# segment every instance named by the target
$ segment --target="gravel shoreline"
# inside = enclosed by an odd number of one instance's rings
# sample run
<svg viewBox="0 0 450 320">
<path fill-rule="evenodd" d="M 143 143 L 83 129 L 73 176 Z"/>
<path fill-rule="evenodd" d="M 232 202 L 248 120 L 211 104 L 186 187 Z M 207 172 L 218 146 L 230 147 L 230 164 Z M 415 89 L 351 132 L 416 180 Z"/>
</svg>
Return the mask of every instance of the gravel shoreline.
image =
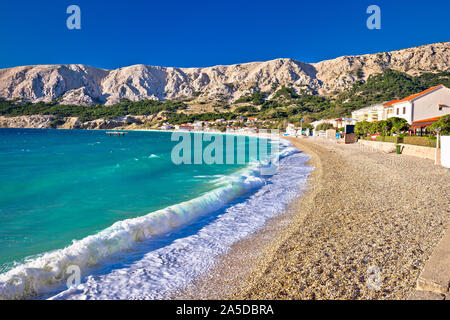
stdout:
<svg viewBox="0 0 450 320">
<path fill-rule="evenodd" d="M 268 223 L 265 229 L 235 245 L 232 249 L 205 278 L 173 298 L 220 299 L 406 299 L 415 287 L 415 283 L 425 263 L 442 237 L 450 222 L 450 170 L 434 165 L 432 161 L 401 155 L 374 152 L 357 145 L 336 145 L 321 139 L 290 139 L 295 146 L 311 156 L 309 164 L 315 167 L 310 177 L 309 191 L 303 196 L 292 202 L 284 214 Z"/>
</svg>

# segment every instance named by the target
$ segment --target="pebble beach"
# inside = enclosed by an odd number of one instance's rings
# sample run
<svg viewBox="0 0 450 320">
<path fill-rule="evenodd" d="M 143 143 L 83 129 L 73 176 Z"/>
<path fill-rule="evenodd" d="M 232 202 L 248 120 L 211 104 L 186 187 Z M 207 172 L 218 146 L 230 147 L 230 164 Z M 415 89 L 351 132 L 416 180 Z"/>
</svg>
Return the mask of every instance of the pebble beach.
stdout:
<svg viewBox="0 0 450 320">
<path fill-rule="evenodd" d="M 307 138 L 301 139 L 290 138 L 291 143 L 303 152 L 312 156 L 308 163 L 316 169 L 310 174 L 309 190 L 290 204 L 285 213 L 269 222 L 265 228 L 250 238 L 241 241 L 232 248 L 205 277 L 177 294 L 173 298 L 272 299 L 406 299 L 414 290 L 420 273 L 429 257 L 449 226 L 450 216 L 450 170 L 434 165 L 433 161 L 402 155 L 382 153 L 370 150 L 358 145 L 338 145 L 322 139 Z"/>
</svg>

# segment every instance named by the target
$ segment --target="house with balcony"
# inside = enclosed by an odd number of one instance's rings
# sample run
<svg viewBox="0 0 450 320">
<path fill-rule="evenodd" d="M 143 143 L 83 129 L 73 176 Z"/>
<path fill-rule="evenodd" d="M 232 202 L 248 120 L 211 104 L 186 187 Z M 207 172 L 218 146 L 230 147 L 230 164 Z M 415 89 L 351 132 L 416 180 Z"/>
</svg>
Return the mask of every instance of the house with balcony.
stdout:
<svg viewBox="0 0 450 320">
<path fill-rule="evenodd" d="M 382 119 L 383 112 L 384 110 L 384 106 L 380 104 L 374 104 L 376 105 L 372 105 L 353 111 L 352 114 L 352 118 L 356 119 L 359 121 L 367 121 L 369 122 L 378 121 Z"/>
<path fill-rule="evenodd" d="M 392 105 L 401 100 L 393 100 L 387 101 L 382 103 L 376 104 L 356 110 L 352 112 L 352 118 L 361 121 L 366 121 L 371 122 L 385 120 L 389 119 L 389 115 L 393 113 Z"/>
</svg>

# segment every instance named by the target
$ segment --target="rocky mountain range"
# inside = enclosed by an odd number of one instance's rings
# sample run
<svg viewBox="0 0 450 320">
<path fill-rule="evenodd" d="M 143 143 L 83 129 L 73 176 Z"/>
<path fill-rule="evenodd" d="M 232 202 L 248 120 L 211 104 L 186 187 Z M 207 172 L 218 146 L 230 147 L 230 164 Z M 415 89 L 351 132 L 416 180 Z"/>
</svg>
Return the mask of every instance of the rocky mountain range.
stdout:
<svg viewBox="0 0 450 320">
<path fill-rule="evenodd" d="M 0 70 L 0 98 L 36 102 L 49 102 L 55 100 L 63 104 L 90 105 L 99 103 L 109 105 L 116 103 L 124 99 L 135 101 L 146 99 L 168 100 L 195 97 L 199 99 L 211 100 L 218 99 L 232 101 L 255 90 L 270 92 L 283 85 L 293 86 L 297 91 L 302 90 L 312 93 L 324 95 L 334 95 L 352 86 L 355 81 L 365 80 L 372 74 L 379 73 L 388 68 L 417 76 L 425 72 L 450 71 L 450 42 L 444 42 L 390 52 L 357 56 L 346 56 L 311 64 L 289 59 L 279 59 L 263 62 L 257 62 L 200 68 L 182 68 L 135 65 L 112 70 L 108 70 L 82 65 L 43 65 L 15 67 Z"/>
</svg>

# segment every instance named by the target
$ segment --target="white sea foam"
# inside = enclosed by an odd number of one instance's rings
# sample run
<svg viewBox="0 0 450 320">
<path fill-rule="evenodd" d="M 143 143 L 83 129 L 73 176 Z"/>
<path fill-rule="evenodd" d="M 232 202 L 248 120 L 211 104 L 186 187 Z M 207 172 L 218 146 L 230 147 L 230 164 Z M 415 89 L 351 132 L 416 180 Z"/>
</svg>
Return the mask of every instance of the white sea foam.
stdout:
<svg viewBox="0 0 450 320">
<path fill-rule="evenodd" d="M 159 156 L 154 154 L 152 154 L 147 158 L 159 158 Z"/>
<path fill-rule="evenodd" d="M 227 176 L 223 175 L 196 175 L 198 176 L 194 176 L 194 178 L 208 178 L 206 179 L 213 178 L 222 178 Z"/>
<path fill-rule="evenodd" d="M 108 264 L 109 259 L 116 254 L 126 252 L 146 240 L 177 230 L 202 216 L 218 211 L 235 199 L 249 193 L 253 189 L 260 189 L 243 203 L 239 203 L 227 208 L 215 221 L 202 227 L 199 231 L 187 237 L 177 239 L 169 245 L 148 252 L 140 259 L 129 265 L 100 274 L 88 276 L 78 288 L 65 291 L 55 297 L 62 299 L 107 298 L 161 298 L 172 290 L 187 283 L 210 267 L 217 255 L 226 252 L 232 243 L 246 236 L 261 227 L 267 219 L 280 212 L 288 201 L 298 193 L 298 187 L 303 183 L 309 171 L 308 167 L 304 166 L 305 155 L 297 155 L 281 161 L 279 173 L 268 179 L 259 175 L 259 168 L 255 165 L 227 177 L 229 183 L 197 198 L 149 214 L 145 216 L 117 222 L 110 227 L 96 234 L 75 242 L 67 248 L 47 253 L 0 275 L 0 299 L 10 299 L 27 298 L 50 291 L 64 284 L 68 275 L 66 271 L 69 265 L 78 265 L 88 275 L 92 267 Z M 293 148 L 285 148 L 281 153 L 281 158 L 298 152 Z"/>
</svg>

